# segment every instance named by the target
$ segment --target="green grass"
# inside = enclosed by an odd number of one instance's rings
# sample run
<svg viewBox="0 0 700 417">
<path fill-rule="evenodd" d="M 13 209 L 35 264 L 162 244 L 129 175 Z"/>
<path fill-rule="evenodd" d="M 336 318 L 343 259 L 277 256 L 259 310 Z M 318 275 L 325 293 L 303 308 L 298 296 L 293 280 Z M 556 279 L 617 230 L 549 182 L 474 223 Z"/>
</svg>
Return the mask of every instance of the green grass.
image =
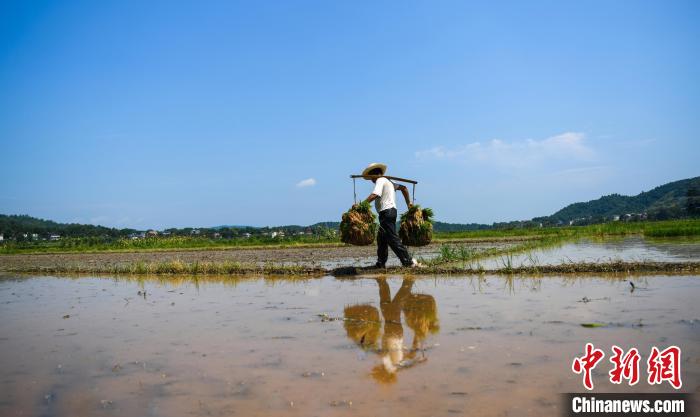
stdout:
<svg viewBox="0 0 700 417">
<path fill-rule="evenodd" d="M 91 252 L 102 252 L 117 251 L 121 252 L 140 251 L 178 250 L 183 249 L 194 250 L 267 247 L 266 248 L 340 245 L 340 241 L 335 237 L 307 236 L 295 236 L 282 238 L 214 239 L 203 237 L 152 237 L 141 239 L 130 239 L 124 238 L 113 240 L 108 240 L 96 238 L 66 238 L 53 242 L 46 241 L 32 242 L 6 242 L 0 246 L 0 254 L 31 253 Z"/>
<path fill-rule="evenodd" d="M 700 236 L 700 219 L 684 219 L 682 220 L 652 221 L 646 222 L 611 222 L 593 225 L 537 228 L 491 229 L 459 232 L 437 233 L 436 238 L 440 240 L 462 239 L 497 238 L 520 237 L 574 237 L 597 236 L 616 236 L 636 234 L 652 237 Z"/>
</svg>

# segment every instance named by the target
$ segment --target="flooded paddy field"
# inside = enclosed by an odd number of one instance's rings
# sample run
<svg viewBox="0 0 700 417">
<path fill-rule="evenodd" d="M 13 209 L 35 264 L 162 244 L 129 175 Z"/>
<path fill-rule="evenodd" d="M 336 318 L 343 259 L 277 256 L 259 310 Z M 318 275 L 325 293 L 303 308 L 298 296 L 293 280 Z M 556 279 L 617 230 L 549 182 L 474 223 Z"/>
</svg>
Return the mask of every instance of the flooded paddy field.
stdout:
<svg viewBox="0 0 700 417">
<path fill-rule="evenodd" d="M 655 276 L 651 275 L 510 277 L 481 275 L 444 277 L 362 276 L 347 281 L 332 277 L 284 279 L 270 277 L 194 276 L 63 277 L 4 275 L 0 281 L 0 416 L 97 416 L 137 415 L 144 416 L 371 416 L 391 415 L 416 416 L 444 415 L 521 416 L 559 415 L 560 393 L 584 391 L 580 375 L 572 374 L 571 363 L 589 341 L 609 355 L 612 345 L 639 349 L 645 361 L 652 346 L 678 345 L 682 350 L 682 392 L 698 393 L 700 386 L 700 276 Z M 607 358 L 594 371 L 595 392 L 632 392 L 630 387 L 609 383 Z M 652 386 L 641 380 L 634 392 L 674 392 L 668 383 Z M 601 327 L 583 327 L 592 322 Z"/>
<path fill-rule="evenodd" d="M 0 255 L 0 271 L 11 271 L 27 269 L 51 269 L 55 268 L 82 269 L 95 267 L 106 269 L 141 262 L 145 263 L 179 261 L 187 263 L 197 262 L 204 263 L 237 262 L 261 265 L 272 263 L 279 265 L 295 265 L 330 269 L 341 266 L 370 266 L 376 262 L 376 246 L 327 245 L 314 247 L 249 248 L 191 250 L 174 250 L 119 252 L 48 253 L 30 254 L 16 254 Z M 486 241 L 467 241 L 461 242 L 476 251 L 482 251 L 494 248 L 507 248 L 516 246 L 523 239 L 491 239 Z M 427 246 L 412 249 L 415 256 L 427 259 L 435 257 L 440 251 L 441 243 L 434 243 Z M 387 265 L 392 266 L 401 265 L 395 257 L 391 256 Z"/>
</svg>

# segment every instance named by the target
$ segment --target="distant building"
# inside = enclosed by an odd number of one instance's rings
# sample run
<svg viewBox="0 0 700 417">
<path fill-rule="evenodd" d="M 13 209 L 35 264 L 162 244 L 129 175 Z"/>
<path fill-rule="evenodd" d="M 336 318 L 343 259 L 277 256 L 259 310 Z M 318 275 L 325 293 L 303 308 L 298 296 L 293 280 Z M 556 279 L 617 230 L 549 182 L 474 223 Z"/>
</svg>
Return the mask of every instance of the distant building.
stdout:
<svg viewBox="0 0 700 417">
<path fill-rule="evenodd" d="M 618 215 L 614 215 L 613 217 L 613 221 L 618 221 L 620 220 L 620 216 Z"/>
<path fill-rule="evenodd" d="M 39 237 L 37 233 L 32 233 L 31 235 L 31 239 L 34 240 L 38 240 Z"/>
<path fill-rule="evenodd" d="M 217 239 L 221 238 L 221 234 L 217 232 L 216 231 L 213 235 L 214 240 L 215 239 Z"/>
<path fill-rule="evenodd" d="M 49 238 L 52 241 L 56 241 L 61 239 L 61 236 L 56 234 L 51 234 Z"/>
<path fill-rule="evenodd" d="M 250 238 L 251 236 L 251 234 L 246 232 L 246 233 L 243 234 L 244 238 Z"/>
<path fill-rule="evenodd" d="M 276 238 L 278 234 L 278 232 L 272 232 L 271 235 L 272 238 Z"/>
<path fill-rule="evenodd" d="M 158 235 L 158 232 L 154 230 L 149 230 L 146 232 L 146 236 L 150 237 L 154 237 Z"/>
<path fill-rule="evenodd" d="M 0 234 L 0 241 L 4 241 L 4 235 L 2 234 Z"/>
<path fill-rule="evenodd" d="M 202 232 L 198 229 L 192 229 L 190 233 L 192 235 L 198 235 Z"/>
</svg>

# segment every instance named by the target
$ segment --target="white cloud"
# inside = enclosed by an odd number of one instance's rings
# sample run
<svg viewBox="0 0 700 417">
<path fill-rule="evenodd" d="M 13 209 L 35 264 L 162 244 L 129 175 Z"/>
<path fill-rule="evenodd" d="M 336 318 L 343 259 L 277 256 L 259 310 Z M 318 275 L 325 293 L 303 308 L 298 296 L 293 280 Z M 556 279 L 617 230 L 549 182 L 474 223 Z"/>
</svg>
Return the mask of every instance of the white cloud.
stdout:
<svg viewBox="0 0 700 417">
<path fill-rule="evenodd" d="M 299 181 L 296 185 L 296 187 L 300 188 L 309 187 L 316 185 L 316 180 L 313 178 L 310 178 Z"/>
<path fill-rule="evenodd" d="M 567 160 L 590 161 L 595 155 L 595 151 L 585 143 L 585 134 L 576 132 L 568 132 L 540 140 L 529 139 L 525 140 L 508 142 L 496 139 L 484 143 L 475 142 L 453 148 L 438 146 L 426 150 L 415 152 L 416 157 L 420 159 L 462 159 L 496 165 L 509 168 L 524 168 L 536 166 L 554 160 Z"/>
</svg>

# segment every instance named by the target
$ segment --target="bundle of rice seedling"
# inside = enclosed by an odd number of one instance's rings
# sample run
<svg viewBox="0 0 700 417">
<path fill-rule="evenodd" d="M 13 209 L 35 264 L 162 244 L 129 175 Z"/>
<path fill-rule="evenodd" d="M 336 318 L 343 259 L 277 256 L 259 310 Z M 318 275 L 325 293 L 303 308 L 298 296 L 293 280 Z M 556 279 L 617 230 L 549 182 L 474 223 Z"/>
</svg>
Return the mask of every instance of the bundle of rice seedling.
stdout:
<svg viewBox="0 0 700 417">
<path fill-rule="evenodd" d="M 421 209 L 419 205 L 413 205 L 408 211 L 401 215 L 399 235 L 404 245 L 411 246 L 425 246 L 431 242 L 433 233 L 433 226 L 432 221 L 433 213 L 430 208 Z"/>
<path fill-rule="evenodd" d="M 350 210 L 343 214 L 340 225 L 341 241 L 345 243 L 362 246 L 369 245 L 373 243 L 376 235 L 377 225 L 375 221 L 376 217 L 372 212 L 369 202 L 361 202 L 363 203 L 353 205 Z"/>
<path fill-rule="evenodd" d="M 344 327 L 349 338 L 365 349 L 377 349 L 381 328 L 380 314 L 377 308 L 368 304 L 358 304 L 345 307 L 344 312 Z"/>
<path fill-rule="evenodd" d="M 439 330 L 439 323 L 437 311 L 436 302 L 433 296 L 425 294 L 411 294 L 405 301 L 402 307 L 407 324 L 415 333 L 414 344 L 417 340 L 419 342 L 426 338 L 429 333 L 436 334 Z"/>
</svg>

